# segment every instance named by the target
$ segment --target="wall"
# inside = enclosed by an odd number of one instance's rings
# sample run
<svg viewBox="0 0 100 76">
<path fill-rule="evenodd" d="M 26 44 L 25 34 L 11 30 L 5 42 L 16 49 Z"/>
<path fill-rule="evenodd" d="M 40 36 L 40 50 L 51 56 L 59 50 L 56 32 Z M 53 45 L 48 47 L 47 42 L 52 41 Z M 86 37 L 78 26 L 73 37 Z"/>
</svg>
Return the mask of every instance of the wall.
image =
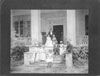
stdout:
<svg viewBox="0 0 100 76">
<path fill-rule="evenodd" d="M 66 20 L 67 22 L 66 18 L 67 16 L 66 15 L 66 11 L 63 10 L 63 11 L 52 12 L 44 13 L 42 11 L 41 16 L 41 24 L 42 28 L 41 26 L 41 32 L 45 32 L 48 33 L 49 29 L 50 28 L 54 26 L 52 25 L 64 25 L 64 38 L 66 38 L 67 34 L 67 29 Z M 82 35 L 85 35 L 85 15 L 89 14 L 88 13 L 88 10 L 76 10 L 76 38 L 77 40 L 76 41 L 78 45 L 80 38 L 82 38 Z M 30 10 L 14 10 L 10 12 L 13 13 L 11 16 L 26 15 L 30 15 L 31 14 Z"/>
<path fill-rule="evenodd" d="M 64 41 L 67 34 L 66 31 L 67 27 L 66 26 L 66 17 L 57 17 L 55 18 L 51 18 L 43 19 L 42 17 L 42 23 L 41 21 L 42 25 L 42 29 L 41 27 L 42 31 L 43 32 L 44 32 L 48 33 L 50 28 L 54 29 L 53 28 L 53 25 L 63 25 L 64 38 Z"/>
<path fill-rule="evenodd" d="M 49 28 L 49 24 L 48 20 L 47 20 L 43 18 L 41 20 L 41 32 L 46 32 L 47 33 Z"/>
<path fill-rule="evenodd" d="M 63 25 L 64 27 L 63 26 L 64 32 L 63 30 L 64 34 L 64 41 L 66 36 L 67 36 L 66 30 L 67 32 L 66 18 L 66 10 L 56 10 L 58 11 L 54 10 L 49 10 L 49 11 L 48 13 L 48 9 L 47 11 L 42 11 L 41 15 L 42 21 L 41 19 L 42 27 L 42 31 L 48 33 L 50 28 L 54 29 L 53 28 L 53 25 Z"/>
<path fill-rule="evenodd" d="M 14 16 L 23 15 L 31 15 L 31 10 L 20 10 L 16 9 L 18 10 L 14 10 L 10 11 L 12 12 Z"/>
<path fill-rule="evenodd" d="M 50 24 L 53 30 L 53 25 L 63 25 L 63 34 L 64 32 L 63 37 L 65 41 L 65 37 L 67 36 L 66 29 L 67 31 L 66 24 L 66 17 L 57 17 L 59 18 L 55 17 L 57 18 L 53 18 L 51 19 L 50 17 L 49 22 L 51 22 L 51 24 Z"/>
<path fill-rule="evenodd" d="M 67 25 L 66 20 L 67 22 L 66 18 L 67 16 L 66 15 L 66 11 L 61 11 L 63 12 L 59 11 L 61 12 L 56 11 L 58 12 L 52 12 L 44 13 L 43 15 L 43 12 L 41 18 L 42 16 L 42 23 L 41 21 L 42 25 L 42 31 L 48 33 L 49 28 L 52 28 L 54 24 L 55 25 L 64 25 L 64 41 L 67 36 Z M 85 15 L 87 15 L 88 14 L 88 10 L 84 9 L 82 10 L 76 10 L 76 44 L 78 44 L 80 40 L 83 36 L 84 34 L 85 36 Z"/>
<path fill-rule="evenodd" d="M 77 45 L 80 41 L 80 40 L 83 36 L 84 34 L 85 36 L 85 15 L 86 15 L 90 12 L 87 10 L 77 10 L 76 13 L 76 41 Z"/>
</svg>

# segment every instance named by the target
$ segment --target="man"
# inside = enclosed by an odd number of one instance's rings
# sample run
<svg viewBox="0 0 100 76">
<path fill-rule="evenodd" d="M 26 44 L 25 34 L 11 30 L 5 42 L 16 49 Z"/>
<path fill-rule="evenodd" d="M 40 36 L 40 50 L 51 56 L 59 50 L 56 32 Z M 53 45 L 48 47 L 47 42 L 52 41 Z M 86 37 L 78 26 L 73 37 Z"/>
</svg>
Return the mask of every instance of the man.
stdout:
<svg viewBox="0 0 100 76">
<path fill-rule="evenodd" d="M 48 34 L 51 38 L 52 41 L 53 36 L 53 32 L 51 28 Z"/>
<path fill-rule="evenodd" d="M 72 53 L 73 48 L 72 44 L 68 41 L 67 42 L 67 53 Z"/>
<path fill-rule="evenodd" d="M 57 42 L 57 40 L 54 34 L 52 38 L 53 45 L 55 45 Z"/>
<path fill-rule="evenodd" d="M 72 56 L 73 46 L 72 45 L 68 40 L 67 43 L 66 54 L 65 52 L 66 56 L 65 54 L 66 66 L 67 68 L 71 68 L 73 65 L 73 60 Z"/>
</svg>

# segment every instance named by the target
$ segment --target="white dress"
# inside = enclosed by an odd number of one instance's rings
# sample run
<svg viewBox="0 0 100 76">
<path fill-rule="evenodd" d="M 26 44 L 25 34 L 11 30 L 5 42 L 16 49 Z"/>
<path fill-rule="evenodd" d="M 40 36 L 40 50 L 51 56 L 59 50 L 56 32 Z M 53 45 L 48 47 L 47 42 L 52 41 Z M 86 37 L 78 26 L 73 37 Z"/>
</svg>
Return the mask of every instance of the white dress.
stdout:
<svg viewBox="0 0 100 76">
<path fill-rule="evenodd" d="M 40 48 L 40 50 L 39 59 L 42 60 L 46 61 L 46 54 L 44 49 L 42 48 Z"/>
<path fill-rule="evenodd" d="M 46 62 L 53 62 L 53 55 L 52 57 L 53 53 L 53 44 L 51 39 L 48 35 L 47 40 L 45 45 L 46 57 Z M 49 50 L 52 50 L 52 53 L 49 53 Z"/>
<path fill-rule="evenodd" d="M 53 44 L 51 39 L 48 35 L 47 40 L 45 44 L 46 47 L 53 47 Z"/>
<path fill-rule="evenodd" d="M 32 54 L 31 62 L 33 62 L 38 61 L 37 52 L 38 52 L 38 48 L 36 47 L 34 47 L 34 49 L 32 53 L 33 55 Z"/>
<path fill-rule="evenodd" d="M 65 51 L 63 46 L 65 45 L 61 44 L 60 45 L 60 54 L 61 56 L 64 52 Z"/>
<path fill-rule="evenodd" d="M 48 53 L 46 57 L 46 62 L 49 63 L 47 62 L 52 62 L 53 64 L 53 53 Z"/>
</svg>

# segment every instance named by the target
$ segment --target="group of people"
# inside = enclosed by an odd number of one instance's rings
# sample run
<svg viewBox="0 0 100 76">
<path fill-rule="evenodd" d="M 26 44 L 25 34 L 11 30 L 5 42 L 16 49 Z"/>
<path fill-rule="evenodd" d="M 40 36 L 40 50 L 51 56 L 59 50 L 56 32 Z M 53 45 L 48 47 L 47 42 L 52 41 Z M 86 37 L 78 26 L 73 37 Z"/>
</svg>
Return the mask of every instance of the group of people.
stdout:
<svg viewBox="0 0 100 76">
<path fill-rule="evenodd" d="M 62 62 L 65 62 L 67 67 L 72 67 L 73 63 L 73 62 L 72 58 L 73 60 L 72 55 L 73 47 L 69 41 L 68 40 L 66 45 L 62 43 L 64 42 L 60 41 L 60 44 L 55 43 L 53 46 L 53 52 L 52 50 L 48 50 L 50 51 L 48 54 L 49 61 L 48 62 L 48 66 L 50 66 L 51 67 L 53 62 L 53 57 L 58 55 L 62 57 Z M 51 58 L 51 62 L 50 60 Z M 51 64 L 51 65 L 50 65 L 50 64 Z"/>
<path fill-rule="evenodd" d="M 69 41 L 68 40 L 66 45 L 62 43 L 64 42 L 62 41 L 61 40 L 59 45 L 57 42 L 57 40 L 54 34 L 50 31 L 47 36 L 45 44 L 41 47 L 37 48 L 34 49 L 37 50 L 36 54 L 37 52 L 37 58 L 35 54 L 33 55 L 32 60 L 33 61 L 34 60 L 38 60 L 36 61 L 40 60 L 38 59 L 46 61 L 48 65 L 47 66 L 47 67 L 51 67 L 54 60 L 54 56 L 58 55 L 62 56 L 63 59 L 61 60 L 65 60 L 66 64 L 68 67 L 72 66 L 72 50 L 73 46 L 71 45 Z"/>
</svg>

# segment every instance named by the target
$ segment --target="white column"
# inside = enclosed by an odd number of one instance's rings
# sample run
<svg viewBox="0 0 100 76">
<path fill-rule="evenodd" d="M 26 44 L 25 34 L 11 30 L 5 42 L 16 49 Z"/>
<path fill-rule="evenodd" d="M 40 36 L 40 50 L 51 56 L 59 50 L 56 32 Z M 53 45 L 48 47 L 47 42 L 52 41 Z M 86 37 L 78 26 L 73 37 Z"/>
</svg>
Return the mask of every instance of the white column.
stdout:
<svg viewBox="0 0 100 76">
<path fill-rule="evenodd" d="M 67 15 L 67 38 L 71 40 L 71 44 L 74 45 L 76 45 L 76 11 L 74 10 L 67 10 L 66 14 L 67 13 L 66 17 Z"/>
<path fill-rule="evenodd" d="M 31 33 L 32 41 L 39 41 L 40 43 L 41 39 L 41 25 L 40 14 L 40 10 L 31 10 Z"/>
</svg>

